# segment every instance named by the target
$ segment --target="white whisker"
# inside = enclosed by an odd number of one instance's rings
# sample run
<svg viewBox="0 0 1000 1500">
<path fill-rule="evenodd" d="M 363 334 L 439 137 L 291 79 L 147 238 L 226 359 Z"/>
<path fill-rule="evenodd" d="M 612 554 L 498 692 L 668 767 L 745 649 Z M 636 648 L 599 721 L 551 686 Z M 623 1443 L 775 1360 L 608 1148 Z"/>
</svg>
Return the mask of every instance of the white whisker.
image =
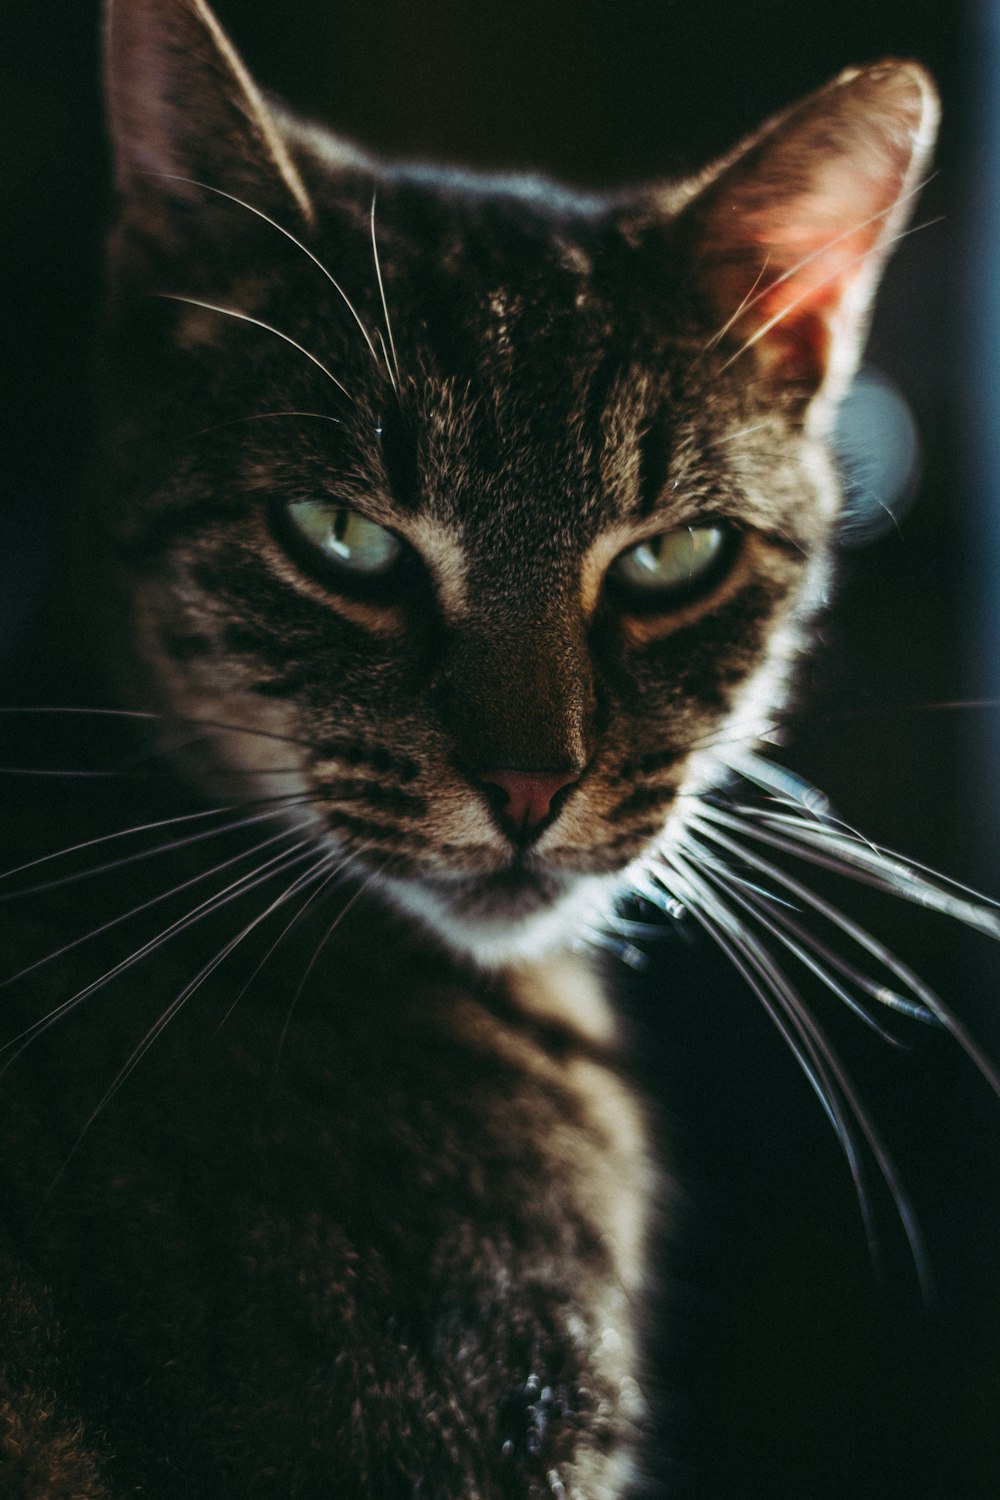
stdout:
<svg viewBox="0 0 1000 1500">
<path fill-rule="evenodd" d="M 705 346 L 706 350 L 714 349 L 740 316 L 779 287 L 799 274 L 803 269 L 841 243 L 869 227 L 896 214 L 905 204 L 919 196 L 936 173 L 921 181 L 886 207 L 855 223 L 801 258 L 764 286 L 759 285 L 770 258 L 769 251 L 749 291 L 742 300 L 735 312 Z M 941 221 L 936 219 L 909 229 L 887 241 L 880 241 L 873 245 L 849 265 L 858 263 L 874 252 L 894 243 L 904 235 Z"/>
<path fill-rule="evenodd" d="M 239 418 L 234 418 L 191 432 L 188 437 L 199 437 L 208 435 L 226 428 L 254 421 L 282 418 L 314 418 L 338 425 L 343 425 L 343 421 L 329 414 L 310 411 L 282 410 L 250 414 Z"/>
<path fill-rule="evenodd" d="M 784 870 L 740 843 L 725 828 L 743 829 L 743 824 L 715 807 L 710 820 L 694 820 L 704 836 L 763 874 L 823 916 L 882 964 L 927 1009 L 932 1012 L 957 1041 L 990 1087 L 1000 1096 L 1000 1076 L 991 1061 L 963 1024 L 928 985 L 883 944 L 843 912 Z"/>
<path fill-rule="evenodd" d="M 706 451 L 711 450 L 738 440 L 762 430 L 773 428 L 773 422 L 768 419 L 734 431 L 710 442 L 705 445 Z"/>
<path fill-rule="evenodd" d="M 749 892 L 754 905 L 768 912 L 772 919 L 794 936 L 828 966 L 834 969 L 871 999 L 909 1019 L 936 1026 L 942 1025 L 938 1017 L 917 1001 L 902 995 L 859 969 L 822 941 L 806 927 L 787 915 L 788 903 L 774 893 L 765 890 L 729 869 L 730 876 Z M 841 998 L 888 1041 L 899 1046 L 899 1038 L 882 1030 L 871 1015 L 857 1007 L 856 1002 L 817 967 L 814 972 Z"/>
<path fill-rule="evenodd" d="M 790 770 L 749 750 L 742 754 L 732 753 L 726 758 L 727 765 L 741 777 L 790 805 L 801 808 L 814 818 L 822 819 L 832 815 L 831 803 L 824 793 Z"/>
<path fill-rule="evenodd" d="M 731 939 L 726 951 L 735 963 L 734 945 L 739 948 L 795 1031 L 816 1073 L 804 1069 L 837 1131 L 853 1177 L 875 1269 L 880 1261 L 878 1242 L 861 1167 L 851 1131 L 839 1101 L 843 1099 L 861 1131 L 879 1167 L 907 1239 L 923 1295 L 929 1299 L 932 1289 L 927 1253 L 916 1216 L 894 1162 L 833 1047 L 768 951 L 738 917 L 722 903 L 715 891 L 715 911 L 724 915 L 725 934 Z M 711 902 L 713 893 L 681 856 L 682 871 L 693 893 L 692 915 L 699 919 L 698 903 Z M 776 1012 L 756 985 L 753 989 L 774 1021 Z M 802 1052 L 792 1047 L 799 1065 L 803 1066 Z"/>
<path fill-rule="evenodd" d="M 33 767 L 3 766 L 0 770 L 0 775 L 14 777 L 61 780 L 121 780 L 125 781 L 154 780 L 168 773 L 154 772 L 132 772 L 113 769 L 82 770 L 76 769 Z"/>
<path fill-rule="evenodd" d="M 309 909 L 321 896 L 323 892 L 350 861 L 350 856 L 341 858 L 338 851 L 331 850 L 305 875 L 300 877 L 288 893 L 289 899 L 324 875 L 317 888 L 309 892 L 305 900 L 268 948 L 264 955 L 227 1009 L 219 1024 L 219 1030 L 226 1023 L 262 969 L 293 928 L 304 919 Z"/>
<path fill-rule="evenodd" d="M 285 806 L 242 818 L 237 818 L 215 827 L 139 850 L 112 861 L 3 894 L 0 898 L 1 903 L 59 888 L 210 839 L 251 826 L 262 821 L 271 820 L 285 812 Z M 18 870 L 3 872 L 0 879 L 6 879 L 33 866 L 79 850 L 142 830 L 127 830 L 95 839 L 32 862 Z M 165 823 L 174 823 L 209 814 L 188 814 L 183 818 L 164 820 Z M 154 828 L 164 825 L 153 823 L 143 827 Z M 212 809 L 213 814 L 221 810 Z"/>
<path fill-rule="evenodd" d="M 731 315 L 704 347 L 704 352 L 712 351 L 720 342 L 748 308 L 768 292 L 793 273 L 791 270 L 767 285 L 759 294 L 755 296 L 770 262 L 770 252 L 765 257 L 756 277 L 745 295 Z"/>
<path fill-rule="evenodd" d="M 381 375 L 378 357 L 370 336 L 356 308 L 340 284 L 315 254 L 284 226 L 255 206 L 232 194 L 210 184 L 177 174 L 153 173 L 158 177 L 191 185 L 226 199 L 261 219 L 283 235 L 313 262 L 338 293 L 354 319 Z"/>
<path fill-rule="evenodd" d="M 737 919 L 715 890 L 705 884 L 686 860 L 675 852 L 670 865 L 657 872 L 658 877 L 683 899 L 688 910 L 741 975 L 784 1040 L 821 1105 L 844 1152 L 854 1185 L 873 1262 L 879 1263 L 878 1246 L 858 1146 L 824 1059 L 825 1037 L 818 1040 L 810 1034 L 800 1002 L 782 972 L 775 967 L 766 951 Z"/>
<path fill-rule="evenodd" d="M 334 932 L 365 891 L 379 878 L 381 872 L 377 870 L 371 873 L 355 890 L 347 902 L 328 926 L 308 962 L 289 1005 L 279 1040 L 275 1064 L 276 1072 L 280 1065 L 293 1015 L 302 994 L 317 962 Z M 358 853 L 363 853 L 367 845 Z M 324 882 L 324 888 L 330 881 Z"/>
<path fill-rule="evenodd" d="M 159 300 L 166 300 L 195 307 L 229 317 L 271 333 L 301 353 L 317 367 L 342 393 L 353 404 L 355 399 L 340 380 L 316 356 L 290 336 L 272 325 L 233 308 L 197 299 L 170 293 L 153 293 Z"/>
<path fill-rule="evenodd" d="M 250 920 L 214 955 L 180 991 L 156 1020 L 122 1066 L 88 1117 L 49 1187 L 40 1207 L 44 1205 L 61 1179 L 95 1121 L 114 1098 L 165 1029 L 187 1002 L 218 967 L 257 927 L 284 904 L 301 885 L 299 876 L 264 909 Z M 246 890 L 254 889 L 261 881 L 284 873 L 298 862 L 293 853 L 283 865 L 247 885 Z M 310 873 L 315 876 L 315 868 Z"/>
<path fill-rule="evenodd" d="M 641 863 L 631 890 L 678 921 L 688 916 L 702 926 L 750 987 L 784 1037 L 841 1139 L 854 1177 L 870 1244 L 876 1249 L 846 1107 L 877 1162 L 907 1238 L 921 1286 L 929 1295 L 929 1269 L 919 1227 L 893 1162 L 841 1062 L 784 969 L 786 955 L 890 1044 L 903 1045 L 899 1037 L 884 1028 L 863 1002 L 872 1001 L 907 1019 L 945 1028 L 991 1088 L 1000 1095 L 1000 1072 L 964 1025 L 920 976 L 849 915 L 760 852 L 760 844 L 854 882 L 941 913 L 1000 941 L 1000 904 L 922 864 L 883 848 L 834 815 L 829 800 L 807 781 L 749 748 L 744 737 L 718 760 L 749 789 L 741 795 L 728 783 L 689 798 L 681 826 L 657 854 Z M 812 930 L 803 914 L 816 915 L 878 966 L 871 973 Z M 643 923 L 612 919 L 607 945 L 643 935 Z"/>
<path fill-rule="evenodd" d="M 382 353 L 388 367 L 390 361 L 390 357 L 384 336 L 380 328 L 377 333 L 377 335 Z"/>
<path fill-rule="evenodd" d="M 234 890 L 251 877 L 244 875 L 220 893 L 215 893 L 159 934 L 39 1020 L 0 1046 L 0 1054 L 30 1040 L 111 980 L 157 949 L 163 942 L 185 930 L 210 912 L 219 896 Z M 285 829 L 272 837 L 221 862 L 115 917 L 36 960 L 0 982 L 0 989 L 6 988 L 42 967 L 148 909 L 278 842 L 292 837 L 296 830 Z M 0 1076 L 11 1064 L 13 1057 L 0 1070 Z M 302 839 L 296 849 L 311 841 Z M 285 851 L 273 857 L 279 860 Z"/>
<path fill-rule="evenodd" d="M 132 826 L 74 844 L 31 860 L 0 873 L 0 881 L 10 879 L 33 868 L 117 839 L 152 831 L 165 827 L 215 816 L 233 809 L 225 805 Z"/>
<path fill-rule="evenodd" d="M 223 733 L 231 733 L 289 744 L 306 749 L 315 748 L 310 742 L 297 737 L 255 726 L 253 727 L 205 718 L 153 711 L 98 707 L 51 705 L 1 705 L 0 716 L 46 716 L 51 715 L 101 719 L 106 718 L 170 725 L 180 725 L 211 729 Z"/>
<path fill-rule="evenodd" d="M 685 842 L 700 871 L 724 881 L 730 898 L 813 974 L 865 1024 L 889 1044 L 898 1047 L 903 1045 L 896 1036 L 878 1022 L 818 959 L 819 953 L 837 968 L 850 969 L 779 907 L 771 911 L 767 893 L 745 879 L 722 860 L 715 857 L 708 847 L 693 837 L 688 837 Z M 873 981 L 867 981 L 866 987 L 876 988 Z"/>
<path fill-rule="evenodd" d="M 1000 941 L 1000 909 L 994 900 L 971 888 L 944 877 L 916 861 L 909 861 L 840 829 L 800 823 L 760 808 L 750 816 L 734 816 L 740 809 L 706 803 L 701 810 L 710 820 L 723 821 L 747 836 L 811 864 L 950 917 L 994 939 Z"/>
<path fill-rule="evenodd" d="M 807 289 L 764 322 L 720 367 L 720 373 L 727 369 L 820 289 L 835 281 L 847 271 L 862 263 L 875 253 L 880 253 L 907 237 L 940 221 L 935 219 L 909 228 L 870 247 L 818 281 L 811 283 Z M 799 264 L 805 264 L 816 255 L 821 254 L 846 236 L 842 234 Z M 777 280 L 772 286 L 778 285 L 789 277 L 791 271 Z M 770 287 L 757 295 L 762 297 L 770 291 Z"/>
<path fill-rule="evenodd" d="M 385 323 L 385 328 L 391 351 L 393 376 L 390 369 L 390 377 L 398 397 L 402 383 L 397 354 L 393 337 L 390 317 L 382 275 L 378 250 L 375 223 L 377 188 L 373 192 L 370 214 L 371 241 L 374 263 Z"/>
<path fill-rule="evenodd" d="M 801 852 L 802 858 L 811 858 L 811 850 L 829 850 L 839 857 L 841 869 L 853 872 L 868 885 L 879 885 L 911 900 L 953 916 L 967 925 L 979 927 L 990 936 L 1000 937 L 1000 903 L 976 889 L 934 871 L 931 867 L 874 843 L 845 825 L 835 827 L 799 821 L 793 816 L 763 808 L 754 810 L 754 815 L 768 827 L 787 831 L 794 852 Z"/>
</svg>

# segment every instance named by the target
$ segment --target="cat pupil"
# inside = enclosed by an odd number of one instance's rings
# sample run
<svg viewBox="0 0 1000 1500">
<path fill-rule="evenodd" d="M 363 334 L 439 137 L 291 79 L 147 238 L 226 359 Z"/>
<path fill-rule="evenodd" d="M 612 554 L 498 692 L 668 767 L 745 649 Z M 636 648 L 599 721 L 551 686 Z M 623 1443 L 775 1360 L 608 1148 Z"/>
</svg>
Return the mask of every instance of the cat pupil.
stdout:
<svg viewBox="0 0 1000 1500">
<path fill-rule="evenodd" d="M 340 507 L 335 513 L 331 524 L 329 536 L 329 544 L 333 550 L 345 557 L 350 557 L 351 549 L 343 543 L 350 519 L 350 513 L 346 507 Z"/>
</svg>

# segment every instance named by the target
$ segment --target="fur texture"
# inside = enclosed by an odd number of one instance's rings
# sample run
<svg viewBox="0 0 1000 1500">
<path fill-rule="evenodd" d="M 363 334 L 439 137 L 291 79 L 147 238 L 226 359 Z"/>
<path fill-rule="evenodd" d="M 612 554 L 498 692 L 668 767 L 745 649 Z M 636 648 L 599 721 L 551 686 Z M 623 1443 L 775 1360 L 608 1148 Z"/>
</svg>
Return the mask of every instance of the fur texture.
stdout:
<svg viewBox="0 0 1000 1500">
<path fill-rule="evenodd" d="M 642 1346 L 650 1227 L 670 1192 L 599 966 L 569 951 L 592 914 L 607 915 L 624 870 L 672 843 L 736 749 L 750 750 L 779 706 L 828 582 L 839 495 L 826 444 L 835 402 L 856 362 L 878 271 L 905 216 L 934 132 L 934 92 L 919 67 L 894 62 L 844 74 L 695 181 L 594 199 L 544 181 L 377 162 L 265 102 L 202 0 L 113 0 L 108 13 L 108 92 L 119 201 L 110 247 L 100 476 L 74 546 L 69 630 L 96 619 L 102 667 L 125 709 L 152 716 L 159 735 L 111 792 L 118 827 L 153 831 L 151 844 L 113 844 L 106 874 L 82 880 L 112 810 L 98 791 L 55 818 L 70 862 L 45 886 L 45 918 L 21 926 L 6 957 L 23 1028 L 4 1077 L 10 1285 L 0 1486 L 12 1499 L 152 1495 L 618 1500 L 637 1491 L 651 1458 L 651 1386 Z M 37 806 L 24 809 L 21 859 L 37 859 Z"/>
</svg>

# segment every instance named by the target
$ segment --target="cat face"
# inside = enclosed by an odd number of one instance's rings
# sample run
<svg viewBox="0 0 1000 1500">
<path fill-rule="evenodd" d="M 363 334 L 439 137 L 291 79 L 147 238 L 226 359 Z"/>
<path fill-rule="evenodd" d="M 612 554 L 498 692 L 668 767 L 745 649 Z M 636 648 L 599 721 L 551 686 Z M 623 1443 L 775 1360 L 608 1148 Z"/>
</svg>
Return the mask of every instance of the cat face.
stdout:
<svg viewBox="0 0 1000 1500">
<path fill-rule="evenodd" d="M 267 107 L 202 4 L 132 2 L 112 15 L 108 66 L 123 208 L 113 237 L 108 360 L 108 484 L 101 515 L 118 580 L 114 622 L 146 700 L 175 715 L 267 732 L 213 736 L 191 761 L 204 781 L 281 796 L 389 895 L 481 958 L 564 927 L 570 907 L 603 891 L 725 766 L 725 751 L 766 731 L 825 583 L 838 492 L 823 440 L 833 404 L 852 369 L 878 267 L 930 140 L 933 100 L 919 69 L 893 64 L 845 77 L 779 121 L 703 181 L 595 200 L 535 179 L 495 179 L 373 162 Z"/>
</svg>

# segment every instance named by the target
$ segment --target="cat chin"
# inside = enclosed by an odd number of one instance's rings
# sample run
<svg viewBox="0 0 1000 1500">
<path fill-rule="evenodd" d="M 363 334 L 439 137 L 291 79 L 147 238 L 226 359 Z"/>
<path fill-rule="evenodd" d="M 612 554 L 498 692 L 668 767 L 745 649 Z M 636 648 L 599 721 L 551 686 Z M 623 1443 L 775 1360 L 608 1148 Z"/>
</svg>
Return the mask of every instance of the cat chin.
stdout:
<svg viewBox="0 0 1000 1500">
<path fill-rule="evenodd" d="M 405 915 L 415 919 L 464 961 L 470 959 L 483 968 L 493 968 L 515 960 L 533 959 L 572 945 L 605 918 L 621 877 L 558 875 L 534 885 L 465 878 L 438 878 L 430 882 L 413 882 L 392 877 L 383 880 L 382 891 Z"/>
</svg>

